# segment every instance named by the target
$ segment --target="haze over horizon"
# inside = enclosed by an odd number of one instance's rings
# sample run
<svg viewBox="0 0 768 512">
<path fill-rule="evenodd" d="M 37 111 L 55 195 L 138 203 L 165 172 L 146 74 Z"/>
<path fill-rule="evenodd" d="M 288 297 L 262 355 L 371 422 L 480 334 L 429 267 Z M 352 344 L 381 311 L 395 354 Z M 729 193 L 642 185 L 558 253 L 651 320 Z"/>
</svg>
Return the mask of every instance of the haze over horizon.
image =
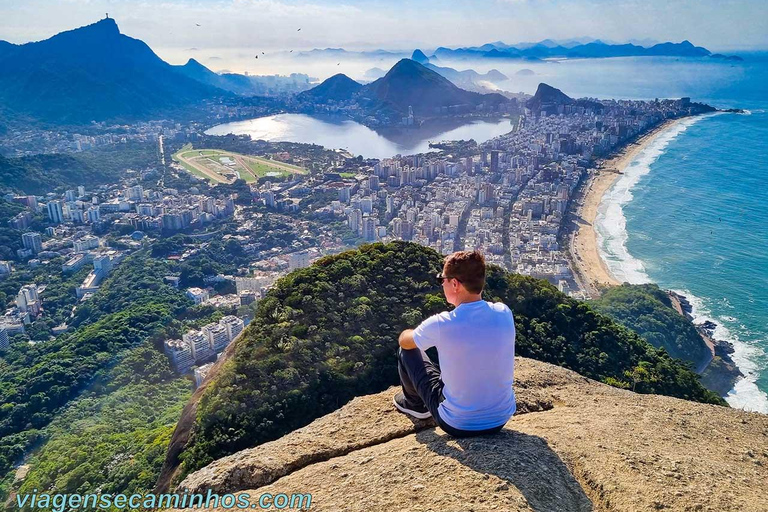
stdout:
<svg viewBox="0 0 768 512">
<path fill-rule="evenodd" d="M 17 44 L 45 39 L 57 33 L 95 22 L 107 13 L 117 20 L 123 33 L 144 41 L 164 59 L 178 65 L 198 51 L 214 54 L 251 53 L 255 51 L 307 50 L 314 48 L 341 47 L 352 50 L 375 49 L 411 50 L 417 48 L 474 46 L 496 41 L 512 44 L 547 39 L 563 40 L 588 37 L 614 42 L 653 40 L 678 42 L 686 39 L 714 51 L 768 49 L 768 10 L 764 3 L 754 0 L 735 0 L 725 5 L 715 0 L 670 2 L 658 0 L 623 0 L 619 2 L 596 0 L 569 2 L 562 0 L 495 0 L 474 3 L 470 6 L 454 0 L 443 2 L 429 0 L 414 6 L 400 0 L 393 2 L 350 0 L 340 4 L 322 0 L 295 2 L 276 0 L 168 0 L 161 3 L 123 0 L 67 0 L 63 2 L 31 0 L 27 2 L 0 5 L 0 39 Z M 766 10 L 766 16 L 756 16 L 755 11 Z"/>
</svg>

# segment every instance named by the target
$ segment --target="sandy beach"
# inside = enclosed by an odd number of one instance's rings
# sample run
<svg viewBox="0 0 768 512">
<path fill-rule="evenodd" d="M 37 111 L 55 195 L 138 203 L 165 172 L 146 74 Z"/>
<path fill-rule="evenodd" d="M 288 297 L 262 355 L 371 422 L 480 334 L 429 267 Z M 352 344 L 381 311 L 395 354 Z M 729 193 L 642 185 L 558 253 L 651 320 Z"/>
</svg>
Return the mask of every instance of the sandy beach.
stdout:
<svg viewBox="0 0 768 512">
<path fill-rule="evenodd" d="M 655 140 L 658 135 L 685 118 L 667 120 L 635 141 L 628 144 L 613 157 L 599 162 L 597 167 L 588 178 L 586 182 L 574 199 L 577 206 L 573 213 L 576 226 L 570 241 L 569 248 L 575 279 L 587 296 L 593 298 L 598 296 L 602 287 L 621 284 L 616 280 L 599 254 L 594 223 L 598 209 L 604 195 L 637 155 L 641 151 Z"/>
</svg>

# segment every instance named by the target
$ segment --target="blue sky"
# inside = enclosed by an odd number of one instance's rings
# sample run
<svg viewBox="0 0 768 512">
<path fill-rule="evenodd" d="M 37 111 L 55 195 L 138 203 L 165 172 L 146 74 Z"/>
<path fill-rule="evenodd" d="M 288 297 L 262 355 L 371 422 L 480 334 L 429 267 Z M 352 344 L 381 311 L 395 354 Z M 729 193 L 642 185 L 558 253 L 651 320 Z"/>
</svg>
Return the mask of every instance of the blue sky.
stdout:
<svg viewBox="0 0 768 512">
<path fill-rule="evenodd" d="M 61 31 L 94 22 L 108 13 L 117 20 L 122 32 L 145 41 L 160 54 L 193 47 L 203 49 L 258 46 L 267 49 L 330 47 L 403 49 L 421 47 L 478 45 L 498 39 L 508 43 L 589 36 L 615 41 L 646 39 L 679 41 L 686 39 L 716 51 L 755 48 L 768 49 L 768 0 L 467 0 L 417 1 L 343 0 L 337 1 L 233 0 L 0 0 L 0 38 L 16 43 L 42 39 Z"/>
</svg>

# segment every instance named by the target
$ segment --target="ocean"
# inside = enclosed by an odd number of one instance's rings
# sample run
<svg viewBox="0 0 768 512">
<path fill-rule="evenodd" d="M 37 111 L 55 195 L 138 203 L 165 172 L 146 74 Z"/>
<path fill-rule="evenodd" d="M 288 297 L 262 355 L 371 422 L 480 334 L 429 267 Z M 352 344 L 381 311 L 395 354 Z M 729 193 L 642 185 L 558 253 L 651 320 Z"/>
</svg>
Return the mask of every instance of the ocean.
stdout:
<svg viewBox="0 0 768 512">
<path fill-rule="evenodd" d="M 595 222 L 601 253 L 616 279 L 633 283 L 653 282 L 686 295 L 694 307 L 695 323 L 711 320 L 717 323 L 715 338 L 731 341 L 736 349 L 732 357 L 745 376 L 725 398 L 731 406 L 768 414 L 768 143 L 768 101 L 764 97 L 764 85 L 768 79 L 768 54 L 752 54 L 732 67 L 726 64 L 711 76 L 700 74 L 702 83 L 692 84 L 683 92 L 694 101 L 703 101 L 721 108 L 734 107 L 746 109 L 744 114 L 720 113 L 691 118 L 665 131 L 632 161 L 625 173 L 604 196 Z M 696 68 L 696 63 L 686 62 L 686 72 Z"/>
</svg>

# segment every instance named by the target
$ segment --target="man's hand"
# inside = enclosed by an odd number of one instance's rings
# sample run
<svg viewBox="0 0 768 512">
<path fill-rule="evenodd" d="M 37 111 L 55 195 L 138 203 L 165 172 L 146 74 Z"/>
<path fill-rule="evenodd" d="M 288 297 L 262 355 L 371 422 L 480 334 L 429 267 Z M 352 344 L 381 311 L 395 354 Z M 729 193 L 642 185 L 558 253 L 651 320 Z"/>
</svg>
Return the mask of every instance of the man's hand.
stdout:
<svg viewBox="0 0 768 512">
<path fill-rule="evenodd" d="M 413 336 L 413 329 L 406 329 L 400 334 L 399 339 L 399 345 L 402 349 L 406 349 L 406 350 L 418 348 L 414 341 Z"/>
</svg>

